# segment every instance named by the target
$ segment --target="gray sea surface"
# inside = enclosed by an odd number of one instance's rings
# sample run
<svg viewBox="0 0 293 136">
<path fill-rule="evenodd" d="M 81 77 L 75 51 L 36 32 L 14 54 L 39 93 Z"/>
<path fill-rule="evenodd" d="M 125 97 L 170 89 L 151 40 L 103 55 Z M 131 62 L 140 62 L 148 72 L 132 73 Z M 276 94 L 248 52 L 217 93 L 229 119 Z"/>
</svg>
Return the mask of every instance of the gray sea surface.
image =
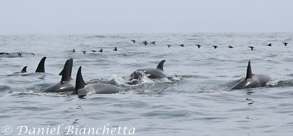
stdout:
<svg viewBox="0 0 293 136">
<path fill-rule="evenodd" d="M 293 130 L 293 33 L 188 33 L 184 34 L 116 34 L 94 35 L 0 35 L 0 52 L 8 52 L 9 55 L 4 54 L 0 56 L 0 135 L 7 133 L 14 135 L 31 135 L 40 135 L 33 129 L 44 128 L 51 130 L 60 127 L 60 133 L 52 133 L 56 135 L 98 135 L 96 134 L 88 134 L 86 128 L 101 129 L 99 135 L 102 135 L 102 129 L 106 129 L 103 135 L 109 135 L 112 129 L 116 129 L 114 135 L 123 135 L 122 131 L 118 134 L 118 128 L 123 127 L 139 136 L 161 135 L 166 136 L 292 136 Z M 100 82 L 117 86 L 128 91 L 116 94 L 89 94 L 83 100 L 74 95 L 59 93 L 43 93 L 45 89 L 61 80 L 59 73 L 62 69 L 65 61 L 70 58 L 74 59 L 72 77 L 75 78 L 78 67 L 82 66 L 83 79 L 88 83 Z M 134 70 L 142 68 L 155 68 L 161 60 L 166 60 L 164 69 L 169 78 L 160 80 L 143 79 L 139 84 L 132 85 L 128 83 L 128 77 Z M 230 91 L 232 87 L 246 76 L 247 62 L 251 60 L 252 72 L 258 74 L 265 74 L 273 78 L 265 87 Z M 45 67 L 46 73 L 34 73 L 40 59 L 45 56 L 47 57 Z M 28 74 L 12 74 L 20 71 L 23 66 L 27 66 Z M 69 133 L 68 127 L 74 127 L 74 133 Z M 146 47 L 142 42 L 146 40 L 150 43 Z M 254 51 L 250 50 L 249 46 L 254 46 Z M 200 44 L 202 48 L 197 48 L 196 44 Z M 118 51 L 113 51 L 114 47 L 118 47 Z M 156 44 L 151 44 L 150 41 L 156 41 Z M 227 48 L 230 44 L 235 48 Z M 273 46 L 266 46 L 271 42 Z M 287 42 L 287 47 L 282 43 Z M 130 40 L 136 40 L 135 44 Z M 184 47 L 178 46 L 184 43 Z M 22 54 L 20 58 L 18 51 Z M 72 52 L 73 48 L 77 52 Z M 102 48 L 102 53 L 98 52 Z M 87 51 L 84 55 L 82 51 Z M 172 45 L 169 49 L 168 44 Z M 216 45 L 217 49 L 212 48 Z"/>
</svg>

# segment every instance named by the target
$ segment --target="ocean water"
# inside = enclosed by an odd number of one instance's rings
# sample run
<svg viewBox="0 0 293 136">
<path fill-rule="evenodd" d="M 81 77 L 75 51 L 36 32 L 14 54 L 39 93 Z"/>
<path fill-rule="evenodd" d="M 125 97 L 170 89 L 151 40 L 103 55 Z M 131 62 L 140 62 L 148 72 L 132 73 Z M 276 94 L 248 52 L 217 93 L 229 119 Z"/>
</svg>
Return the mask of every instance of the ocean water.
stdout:
<svg viewBox="0 0 293 136">
<path fill-rule="evenodd" d="M 17 135 L 110 135 L 112 130 L 114 135 L 130 135 L 147 136 L 156 135 L 179 136 L 292 136 L 293 128 L 293 33 L 189 33 L 187 34 L 118 34 L 96 35 L 0 35 L 0 52 L 9 52 L 9 55 L 0 55 L 0 135 L 6 134 Z M 62 69 L 65 61 L 70 58 L 74 59 L 72 77 L 75 78 L 78 67 L 82 66 L 83 77 L 86 82 L 101 82 L 114 85 L 128 90 L 118 94 L 91 94 L 82 99 L 74 95 L 55 93 L 43 93 L 44 89 L 60 81 L 59 73 Z M 162 59 L 166 60 L 164 69 L 169 78 L 161 80 L 154 80 L 144 79 L 141 83 L 134 85 L 127 84 L 129 75 L 135 70 L 141 68 L 155 68 Z M 272 81 L 268 83 L 266 87 L 260 88 L 237 90 L 230 90 L 237 82 L 246 76 L 247 61 L 251 59 L 252 71 L 257 74 L 265 74 L 271 77 Z M 46 73 L 34 73 L 40 59 L 45 56 L 47 57 L 45 67 Z M 12 74 L 20 71 L 26 65 L 29 74 Z M 37 130 L 43 128 L 54 132 L 39 134 Z M 157 42 L 155 44 L 142 45 L 144 40 Z M 99 133 L 90 133 L 89 128 L 100 130 Z M 119 127 L 125 129 L 126 133 L 118 132 Z M 95 50 L 104 49 L 103 53 L 90 51 Z M 252 52 L 248 46 L 254 46 L 255 48 Z M 196 44 L 203 45 L 199 50 Z M 114 47 L 118 47 L 118 51 L 113 51 Z M 21 57 L 17 56 L 19 52 L 23 53 Z M 288 46 L 284 46 L 283 42 L 287 42 Z M 131 43 L 132 38 L 137 43 Z M 235 47 L 230 50 L 229 45 Z M 70 52 L 73 48 L 77 52 Z M 178 46 L 184 43 L 184 47 Z M 266 45 L 272 43 L 271 47 Z M 86 50 L 86 54 L 81 53 Z M 172 45 L 169 49 L 168 44 Z M 214 49 L 215 44 L 218 48 Z"/>
</svg>

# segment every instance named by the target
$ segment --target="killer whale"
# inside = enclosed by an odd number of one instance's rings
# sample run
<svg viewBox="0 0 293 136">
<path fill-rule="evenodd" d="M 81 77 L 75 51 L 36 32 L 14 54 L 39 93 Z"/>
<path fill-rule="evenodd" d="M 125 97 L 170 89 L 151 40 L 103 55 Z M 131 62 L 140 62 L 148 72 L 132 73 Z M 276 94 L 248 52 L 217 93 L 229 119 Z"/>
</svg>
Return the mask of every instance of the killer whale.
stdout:
<svg viewBox="0 0 293 136">
<path fill-rule="evenodd" d="M 36 70 L 35 73 L 44 73 L 45 71 L 45 63 L 46 57 L 43 57 L 40 61 Z M 6 75 L 9 76 L 14 76 L 21 75 L 26 76 L 27 75 L 31 75 L 34 73 L 28 73 L 27 70 L 27 66 L 24 66 L 20 72 L 15 72 L 12 74 Z"/>
<path fill-rule="evenodd" d="M 144 76 L 145 76 L 152 79 L 156 79 L 163 78 L 167 77 L 165 73 L 164 72 L 163 66 L 166 60 L 162 60 L 157 66 L 156 68 L 152 68 L 138 69 L 131 74 L 130 76 L 130 80 L 137 79 L 135 80 L 140 79 Z"/>
<path fill-rule="evenodd" d="M 74 95 L 78 95 L 79 97 L 83 97 L 88 94 L 109 94 L 118 93 L 124 90 L 122 89 L 112 85 L 104 84 L 100 83 L 86 84 L 83 79 L 82 72 L 81 74 L 81 69 L 82 67 L 80 66 L 77 73 L 76 80 L 75 89 L 73 93 Z"/>
<path fill-rule="evenodd" d="M 63 75 L 62 76 L 61 81 L 57 83 L 54 85 L 53 85 L 46 89 L 45 90 L 44 92 L 65 92 L 74 91 L 75 87 L 75 80 L 71 78 L 72 69 L 73 63 L 73 59 L 68 59 L 70 60 L 67 60 L 61 73 L 59 73 Z"/>
<path fill-rule="evenodd" d="M 267 82 L 271 80 L 271 78 L 265 75 L 253 74 L 251 69 L 250 60 L 248 63 L 247 69 L 246 78 L 235 85 L 232 89 L 232 90 L 235 89 L 239 89 L 252 88 L 261 87 L 265 86 Z"/>
</svg>

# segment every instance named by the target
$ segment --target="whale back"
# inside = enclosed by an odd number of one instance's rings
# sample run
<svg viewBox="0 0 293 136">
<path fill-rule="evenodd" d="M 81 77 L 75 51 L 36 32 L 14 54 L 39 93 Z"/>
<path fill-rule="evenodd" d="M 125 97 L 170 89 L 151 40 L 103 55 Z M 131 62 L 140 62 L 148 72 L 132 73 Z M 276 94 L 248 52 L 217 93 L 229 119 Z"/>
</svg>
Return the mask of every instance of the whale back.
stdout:
<svg viewBox="0 0 293 136">
<path fill-rule="evenodd" d="M 54 85 L 53 85 L 46 89 L 45 90 L 44 92 L 63 92 L 74 91 L 75 87 L 75 80 L 72 79 L 71 76 L 72 71 L 73 59 L 70 59 L 66 61 L 64 65 L 63 71 L 65 71 L 62 74 L 61 81 Z"/>
<path fill-rule="evenodd" d="M 252 88 L 261 87 L 265 86 L 267 82 L 271 80 L 271 78 L 265 75 L 263 75 L 253 74 L 251 69 L 250 60 L 248 63 L 246 77 L 245 79 L 237 83 L 232 89 L 239 89 Z"/>
</svg>

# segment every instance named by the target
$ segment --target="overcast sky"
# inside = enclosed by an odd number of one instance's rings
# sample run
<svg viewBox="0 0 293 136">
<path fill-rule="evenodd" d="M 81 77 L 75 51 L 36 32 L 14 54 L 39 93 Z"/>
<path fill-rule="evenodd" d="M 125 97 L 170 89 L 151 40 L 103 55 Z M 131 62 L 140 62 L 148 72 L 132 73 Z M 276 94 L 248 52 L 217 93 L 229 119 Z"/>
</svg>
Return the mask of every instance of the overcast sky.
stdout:
<svg viewBox="0 0 293 136">
<path fill-rule="evenodd" d="M 293 0 L 0 0 L 0 34 L 93 34 L 116 33 L 170 33 L 215 32 L 293 32 Z"/>
</svg>

